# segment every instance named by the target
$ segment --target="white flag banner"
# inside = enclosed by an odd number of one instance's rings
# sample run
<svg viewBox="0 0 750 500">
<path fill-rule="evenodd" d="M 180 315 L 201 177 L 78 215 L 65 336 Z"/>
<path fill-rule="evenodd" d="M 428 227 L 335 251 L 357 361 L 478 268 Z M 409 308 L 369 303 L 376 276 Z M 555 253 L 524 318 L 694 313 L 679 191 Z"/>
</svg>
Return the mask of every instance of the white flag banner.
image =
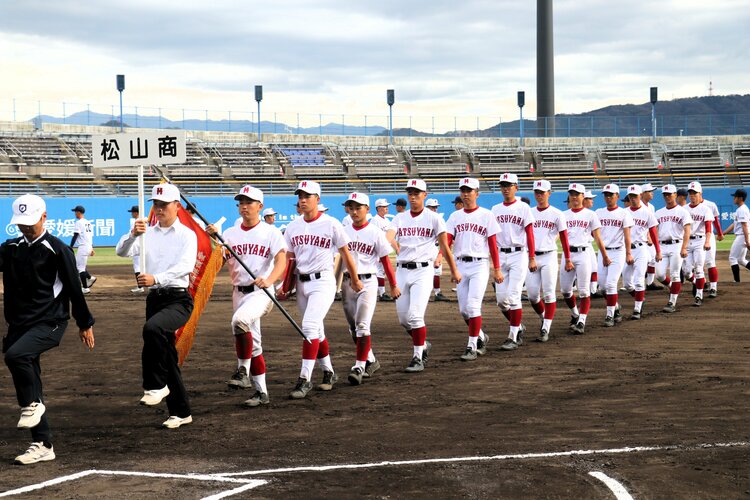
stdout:
<svg viewBox="0 0 750 500">
<path fill-rule="evenodd" d="M 166 130 L 168 131 L 146 131 L 107 135 L 92 135 L 92 159 L 94 167 L 121 167 L 143 165 L 181 164 L 186 162 L 186 131 Z"/>
</svg>

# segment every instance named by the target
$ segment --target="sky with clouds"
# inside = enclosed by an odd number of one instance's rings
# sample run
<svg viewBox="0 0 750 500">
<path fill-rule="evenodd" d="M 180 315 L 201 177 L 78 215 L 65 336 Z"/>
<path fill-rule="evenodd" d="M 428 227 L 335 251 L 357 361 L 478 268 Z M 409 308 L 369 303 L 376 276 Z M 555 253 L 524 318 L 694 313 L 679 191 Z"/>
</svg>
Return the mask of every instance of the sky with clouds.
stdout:
<svg viewBox="0 0 750 500">
<path fill-rule="evenodd" d="M 516 91 L 527 91 L 525 116 L 535 117 L 536 2 L 532 0 L 387 0 L 371 1 L 349 0 L 241 1 L 141 0 L 81 2 L 50 0 L 0 0 L 0 120 L 11 119 L 11 101 L 15 98 L 18 119 L 26 119 L 37 112 L 37 101 L 43 101 L 43 113 L 61 115 L 60 102 L 67 102 L 68 114 L 89 103 L 94 110 L 118 104 L 114 75 L 126 74 L 125 105 L 147 108 L 206 110 L 223 118 L 230 109 L 238 119 L 256 109 L 251 87 L 264 84 L 263 113 L 275 112 L 289 120 L 297 113 L 317 119 L 317 113 L 372 116 L 371 123 L 386 115 L 385 89 L 396 88 L 394 114 L 402 120 L 407 116 L 473 119 L 479 115 L 488 124 L 517 118 Z M 747 0 L 677 0 L 610 2 L 599 0 L 558 0 L 554 1 L 556 113 L 577 113 L 612 104 L 647 102 L 649 86 L 659 86 L 661 99 L 707 95 L 710 79 L 716 94 L 748 94 L 750 57 L 750 11 Z"/>
</svg>

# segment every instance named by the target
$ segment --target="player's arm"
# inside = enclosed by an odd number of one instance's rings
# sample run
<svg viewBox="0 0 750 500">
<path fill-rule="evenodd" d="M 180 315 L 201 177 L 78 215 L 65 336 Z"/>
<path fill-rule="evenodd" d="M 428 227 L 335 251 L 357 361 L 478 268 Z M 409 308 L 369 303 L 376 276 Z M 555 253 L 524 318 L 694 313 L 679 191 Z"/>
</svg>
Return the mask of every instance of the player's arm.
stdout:
<svg viewBox="0 0 750 500">
<path fill-rule="evenodd" d="M 501 283 L 505 280 L 500 266 L 499 259 L 499 253 L 497 243 L 497 236 L 498 235 L 494 234 L 488 237 L 487 241 L 489 249 L 489 253 L 493 268 L 493 278 L 496 283 Z"/>
<path fill-rule="evenodd" d="M 688 253 L 687 249 L 691 232 L 691 225 L 692 224 L 688 223 L 684 225 L 683 238 L 682 247 L 680 253 L 683 258 L 687 257 Z"/>
<path fill-rule="evenodd" d="M 394 270 L 388 255 L 380 257 L 380 261 L 383 267 L 385 275 L 388 280 L 390 288 L 391 293 L 391 297 L 395 299 L 399 297 L 401 294 L 400 288 L 398 287 Z"/>
<path fill-rule="evenodd" d="M 78 232 L 74 232 L 71 241 L 69 245 L 70 248 L 74 248 L 74 246 L 79 237 L 79 233 Z"/>
<path fill-rule="evenodd" d="M 750 248 L 750 238 L 748 226 L 749 228 L 749 226 L 747 222 L 741 222 L 745 239 L 745 245 L 749 250 Z"/>
<path fill-rule="evenodd" d="M 650 239 L 653 243 L 656 252 L 655 261 L 660 262 L 662 259 L 660 245 L 658 238 L 658 225 L 650 227 L 648 232 Z"/>
<path fill-rule="evenodd" d="M 400 250 L 400 246 L 397 241 L 396 238 L 396 230 L 394 229 L 389 229 L 386 233 L 386 238 L 396 253 L 397 254 L 398 254 Z"/>
<path fill-rule="evenodd" d="M 602 262 L 605 267 L 609 266 L 612 262 L 609 257 L 600 234 L 600 229 L 599 228 L 592 230 L 592 236 L 597 245 L 597 246 L 602 257 Z"/>
<path fill-rule="evenodd" d="M 290 251 L 286 251 L 286 259 L 285 272 L 281 288 L 277 291 L 277 298 L 281 300 L 285 300 L 287 296 L 295 287 L 295 277 L 296 263 L 295 254 Z"/>
<path fill-rule="evenodd" d="M 708 251 L 711 247 L 711 239 L 713 236 L 712 225 L 713 225 L 711 220 L 707 220 L 705 221 L 706 231 L 706 235 L 704 245 L 704 250 Z"/>
<path fill-rule="evenodd" d="M 70 299 L 72 316 L 73 316 L 79 329 L 79 336 L 81 340 L 89 349 L 93 349 L 95 343 L 94 339 L 93 326 L 95 321 L 88 307 L 83 294 L 74 256 L 72 251 L 63 247 L 63 251 L 57 252 L 57 265 L 58 277 L 63 284 L 63 288 L 67 293 Z"/>
<path fill-rule="evenodd" d="M 566 229 L 559 232 L 559 236 L 564 255 L 565 263 L 564 269 L 569 272 L 573 270 L 575 266 L 574 265 L 571 260 L 571 255 L 569 242 L 567 229 Z"/>
<path fill-rule="evenodd" d="M 447 234 L 444 230 L 443 232 L 439 233 L 437 238 L 440 249 L 442 252 L 444 260 L 446 261 L 449 267 L 451 274 L 451 278 L 454 283 L 459 283 L 462 277 L 458 270 L 450 248 L 448 245 Z"/>
<path fill-rule="evenodd" d="M 734 222 L 732 222 L 729 227 L 725 230 L 723 231 L 725 235 L 726 234 L 733 232 L 734 228 Z"/>
<path fill-rule="evenodd" d="M 357 274 L 357 270 L 355 261 L 348 249 L 346 245 L 339 248 L 339 252 L 341 259 L 344 263 L 350 276 L 350 286 L 355 292 L 359 292 L 363 289 L 363 285 Z"/>
<path fill-rule="evenodd" d="M 632 255 L 631 247 L 632 243 L 631 236 L 631 227 L 624 227 L 623 230 L 625 243 L 626 257 L 626 263 L 630 265 L 634 264 L 634 259 Z"/>
<path fill-rule="evenodd" d="M 287 265 L 286 250 L 281 248 L 274 257 L 274 264 L 272 269 L 267 278 L 260 276 L 256 277 L 254 284 L 261 288 L 266 288 L 270 287 L 283 276 Z"/>
<path fill-rule="evenodd" d="M 533 224 L 529 223 L 525 228 L 525 232 L 527 241 L 527 245 L 529 256 L 529 263 L 528 267 L 530 271 L 534 272 L 537 270 L 537 266 L 535 258 L 535 241 L 533 231 Z"/>
<path fill-rule="evenodd" d="M 714 222 L 713 226 L 715 227 L 716 231 L 716 237 L 717 241 L 723 241 L 724 237 L 724 233 L 722 231 L 721 225 L 719 221 L 720 214 L 716 213 L 714 215 Z"/>
</svg>

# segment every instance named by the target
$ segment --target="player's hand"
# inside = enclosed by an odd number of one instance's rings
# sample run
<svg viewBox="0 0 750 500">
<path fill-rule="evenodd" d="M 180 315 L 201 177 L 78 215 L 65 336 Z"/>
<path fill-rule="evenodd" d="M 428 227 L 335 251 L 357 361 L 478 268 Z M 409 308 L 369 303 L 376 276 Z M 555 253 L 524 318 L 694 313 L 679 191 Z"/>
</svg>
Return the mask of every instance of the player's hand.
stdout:
<svg viewBox="0 0 750 500">
<path fill-rule="evenodd" d="M 749 251 L 750 249 L 750 242 L 747 242 L 746 245 L 746 247 Z"/>
<path fill-rule="evenodd" d="M 687 249 L 681 249 L 680 254 L 682 258 L 686 258 L 688 256 L 688 252 Z"/>
<path fill-rule="evenodd" d="M 361 280 L 357 277 L 355 282 L 355 279 L 351 279 L 350 282 L 350 286 L 355 292 L 359 292 L 363 290 L 364 286 Z"/>
<path fill-rule="evenodd" d="M 154 276 L 149 274 L 144 274 L 142 273 L 138 275 L 137 280 L 139 287 L 148 287 L 152 286 L 156 284 Z"/>
<path fill-rule="evenodd" d="M 714 237 L 716 237 L 717 241 L 722 241 L 724 240 L 724 236 L 723 234 L 719 235 L 718 234 Z"/>
<path fill-rule="evenodd" d="M 91 251 L 90 256 L 94 256 L 95 255 L 95 251 L 92 247 Z"/>
<path fill-rule="evenodd" d="M 608 256 L 603 256 L 602 261 L 604 266 L 607 267 L 612 263 L 612 262 L 611 258 L 607 255 Z"/>
<path fill-rule="evenodd" d="M 92 327 L 85 329 L 79 329 L 79 336 L 81 340 L 89 349 L 89 350 L 93 350 L 95 343 L 95 341 Z"/>
<path fill-rule="evenodd" d="M 504 276 L 501 270 L 499 269 L 494 269 L 493 274 L 493 278 L 495 283 L 502 283 L 504 280 Z"/>
<path fill-rule="evenodd" d="M 254 285 L 261 288 L 267 288 L 273 285 L 273 283 L 268 281 L 267 278 L 261 277 L 257 277 L 254 282 Z"/>
<path fill-rule="evenodd" d="M 655 261 L 658 262 L 662 261 L 662 256 L 660 252 L 657 252 L 655 257 Z"/>
<path fill-rule="evenodd" d="M 530 271 L 533 272 L 537 271 L 538 267 L 534 256 L 530 256 L 529 261 L 529 266 L 528 266 Z"/>
<path fill-rule="evenodd" d="M 399 287 L 397 286 L 391 285 L 390 287 L 391 295 L 390 293 L 391 297 L 395 300 L 401 296 L 401 291 Z"/>
<path fill-rule="evenodd" d="M 627 253 L 629 254 L 626 254 L 626 263 L 629 265 L 633 265 L 634 261 L 635 262 L 634 258 L 631 253 Z"/>
<path fill-rule="evenodd" d="M 437 268 L 441 266 L 442 264 L 443 259 L 442 254 L 438 254 L 434 262 L 434 267 Z"/>
<path fill-rule="evenodd" d="M 132 235 L 134 236 L 138 236 L 144 234 L 146 231 L 147 226 L 147 222 L 146 219 L 137 219 L 133 226 Z"/>
<path fill-rule="evenodd" d="M 213 224 L 208 224 L 205 229 L 205 230 L 209 235 L 213 237 L 214 236 L 219 232 Z"/>
<path fill-rule="evenodd" d="M 457 270 L 456 269 L 455 273 L 451 272 L 451 281 L 456 284 L 461 282 L 462 278 L 462 277 L 461 273 Z"/>
<path fill-rule="evenodd" d="M 711 249 L 711 245 L 709 241 L 707 240 L 703 247 L 705 251 L 709 251 Z"/>
<path fill-rule="evenodd" d="M 564 267 L 565 271 L 570 272 L 574 270 L 575 268 L 575 267 L 574 263 L 570 260 L 566 260 L 565 265 Z"/>
</svg>

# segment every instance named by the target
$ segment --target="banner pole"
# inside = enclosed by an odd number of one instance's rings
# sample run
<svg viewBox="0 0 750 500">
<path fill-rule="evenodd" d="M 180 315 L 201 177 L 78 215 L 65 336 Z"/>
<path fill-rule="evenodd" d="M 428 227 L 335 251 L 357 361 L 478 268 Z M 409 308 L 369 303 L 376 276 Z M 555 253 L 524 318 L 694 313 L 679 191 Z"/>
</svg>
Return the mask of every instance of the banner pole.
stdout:
<svg viewBox="0 0 750 500">
<path fill-rule="evenodd" d="M 144 183 L 144 166 L 141 164 L 138 169 L 138 198 L 139 214 L 140 218 L 147 218 L 145 211 L 145 199 L 144 192 L 145 188 Z M 140 273 L 145 274 L 146 272 L 146 251 L 145 234 L 139 236 L 139 242 L 140 250 L 139 255 Z"/>
</svg>

